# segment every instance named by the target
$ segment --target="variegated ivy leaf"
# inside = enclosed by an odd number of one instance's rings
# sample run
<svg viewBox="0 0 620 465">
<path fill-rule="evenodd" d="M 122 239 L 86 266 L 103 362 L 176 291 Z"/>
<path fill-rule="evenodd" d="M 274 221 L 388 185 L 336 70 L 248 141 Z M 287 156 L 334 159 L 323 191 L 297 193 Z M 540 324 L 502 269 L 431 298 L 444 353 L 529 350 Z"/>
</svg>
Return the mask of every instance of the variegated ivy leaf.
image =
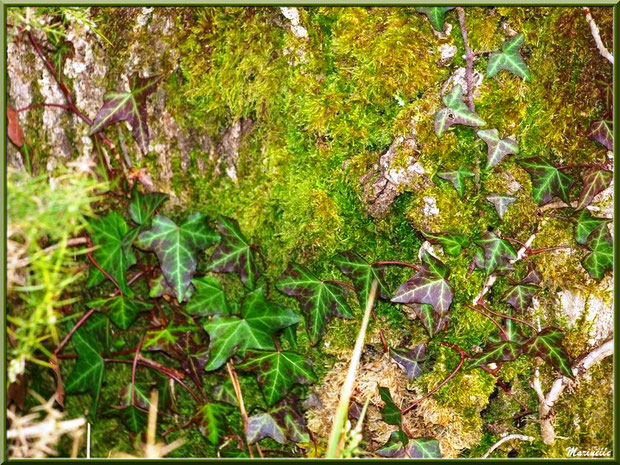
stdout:
<svg viewBox="0 0 620 465">
<path fill-rule="evenodd" d="M 146 99 L 155 89 L 157 85 L 162 79 L 162 75 L 152 76 L 143 79 L 135 72 L 129 80 L 130 91 L 118 91 L 106 93 L 103 98 L 104 100 L 103 105 L 95 117 L 90 132 L 91 135 L 100 131 L 111 124 L 122 121 L 126 121 L 130 124 L 134 138 L 143 153 L 147 153 L 150 138 L 147 123 L 147 116 Z"/>
<path fill-rule="evenodd" d="M 488 150 L 487 157 L 486 170 L 490 169 L 496 166 L 505 156 L 518 153 L 518 143 L 512 138 L 500 139 L 498 129 L 489 129 L 487 130 L 478 130 L 477 134 L 487 145 Z"/>
<path fill-rule="evenodd" d="M 389 458 L 441 458 L 439 442 L 435 439 L 427 438 L 419 438 L 409 439 L 407 443 L 403 444 L 403 436 L 396 431 L 391 434 L 389 441 L 382 448 L 377 451 L 378 455 Z"/>
<path fill-rule="evenodd" d="M 201 316 L 222 315 L 228 315 L 230 312 L 225 294 L 222 288 L 221 284 L 217 278 L 210 276 L 205 276 L 200 278 L 196 278 L 192 280 L 195 290 L 194 294 L 187 304 L 187 310 L 189 314 Z"/>
<path fill-rule="evenodd" d="M 500 342 L 489 344 L 482 353 L 473 357 L 468 364 L 467 368 L 472 368 L 484 365 L 488 365 L 492 363 L 496 363 L 516 360 L 520 354 L 522 349 L 521 345 L 511 341 L 500 341 Z"/>
<path fill-rule="evenodd" d="M 340 269 L 342 273 L 350 277 L 356 289 L 360 306 L 364 307 L 368 299 L 373 280 L 377 279 L 379 295 L 389 295 L 389 290 L 383 276 L 383 269 L 374 267 L 356 252 L 352 251 L 347 251 L 339 254 L 334 257 L 334 263 Z"/>
<path fill-rule="evenodd" d="M 150 397 L 149 393 L 151 386 L 143 382 L 138 382 L 134 383 L 130 383 L 121 390 L 120 395 L 121 405 L 125 407 L 122 410 L 124 421 L 132 432 L 139 433 L 145 429 L 147 421 L 147 413 L 150 407 Z"/>
<path fill-rule="evenodd" d="M 613 240 L 608 229 L 607 224 L 601 224 L 591 233 L 587 240 L 586 245 L 591 252 L 582 259 L 582 265 L 593 278 L 598 280 L 602 279 L 607 271 L 613 270 Z"/>
<path fill-rule="evenodd" d="M 218 402 L 208 402 L 198 407 L 193 419 L 197 424 L 199 430 L 208 442 L 214 445 L 218 445 L 223 437 L 229 423 L 228 415 L 232 412 L 232 407 L 226 404 Z"/>
<path fill-rule="evenodd" d="M 459 196 L 462 197 L 464 193 L 465 181 L 466 178 L 475 176 L 473 172 L 464 166 L 461 165 L 457 170 L 451 171 L 446 171 L 437 173 L 437 176 L 440 178 L 451 182 L 456 190 Z"/>
<path fill-rule="evenodd" d="M 447 279 L 449 271 L 445 264 L 426 250 L 422 250 L 421 258 L 423 263 L 422 268 L 432 273 Z"/>
<path fill-rule="evenodd" d="M 540 289 L 538 286 L 532 284 L 520 283 L 510 289 L 504 297 L 504 301 L 511 305 L 517 312 L 523 313 L 531 304 L 533 297 Z"/>
<path fill-rule="evenodd" d="M 269 413 L 265 412 L 253 415 L 249 417 L 246 429 L 246 438 L 249 444 L 254 444 L 267 437 L 272 439 L 281 444 L 286 444 L 286 432 L 284 427 L 278 424 L 278 422 Z"/>
<path fill-rule="evenodd" d="M 274 419 L 281 425 L 283 425 L 288 439 L 296 443 L 306 443 L 310 442 L 310 437 L 307 430 L 305 418 L 289 405 L 281 405 L 270 412 Z"/>
<path fill-rule="evenodd" d="M 501 70 L 507 70 L 528 81 L 530 80 L 530 73 L 519 52 L 520 49 L 524 42 L 524 34 L 521 33 L 506 41 L 502 48 L 502 52 L 496 52 L 490 55 L 487 70 L 487 77 L 491 77 L 495 75 Z"/>
<path fill-rule="evenodd" d="M 486 232 L 481 238 L 475 241 L 478 246 L 483 247 L 484 267 L 487 275 L 489 275 L 495 271 L 509 265 L 509 261 L 517 258 L 516 252 L 509 241 L 500 238 L 491 232 Z"/>
<path fill-rule="evenodd" d="M 412 380 L 417 377 L 422 373 L 421 365 L 426 359 L 426 347 L 424 343 L 421 343 L 412 349 L 389 348 L 389 352 L 392 358 L 400 367 L 404 369 L 407 374 L 408 379 Z"/>
<path fill-rule="evenodd" d="M 455 86 L 451 92 L 443 96 L 443 101 L 446 107 L 439 110 L 436 116 L 434 124 L 435 131 L 438 137 L 439 137 L 454 124 L 459 124 L 477 127 L 486 125 L 486 122 L 467 106 L 463 99 L 462 88 L 460 84 Z"/>
<path fill-rule="evenodd" d="M 424 232 L 423 235 L 432 244 L 439 244 L 445 253 L 452 256 L 457 256 L 461 253 L 462 249 L 469 247 L 469 238 L 464 234 L 444 232 L 436 233 L 428 233 Z"/>
<path fill-rule="evenodd" d="M 136 183 L 132 191 L 132 199 L 128 209 L 129 214 L 131 218 L 138 226 L 130 229 L 123 239 L 123 247 L 128 254 L 138 235 L 150 227 L 152 218 L 155 212 L 168 197 L 165 193 L 153 193 L 143 194 L 139 191 Z"/>
<path fill-rule="evenodd" d="M 166 280 L 164 276 L 161 273 L 156 276 L 149 279 L 149 297 L 154 298 L 165 297 L 163 298 L 174 297 L 174 290 Z M 190 298 L 194 291 L 193 286 L 190 286 L 187 291 L 187 295 L 186 298 Z"/>
<path fill-rule="evenodd" d="M 273 351 L 257 350 L 247 352 L 245 361 L 241 364 L 236 366 L 243 370 L 256 371 L 258 380 L 268 405 L 272 406 L 286 395 L 294 384 L 308 384 L 318 381 L 308 360 L 303 356 L 293 352 L 283 351 Z"/>
<path fill-rule="evenodd" d="M 574 183 L 573 179 L 559 170 L 547 160 L 539 157 L 534 157 L 520 160 L 517 163 L 525 169 L 530 175 L 532 183 L 532 194 L 536 202 L 540 205 L 544 205 L 550 202 L 554 197 L 558 197 L 566 203 L 570 205 L 570 197 L 569 199 L 570 190 Z"/>
<path fill-rule="evenodd" d="M 220 367 L 232 356 L 237 353 L 243 356 L 247 349 L 275 349 L 273 336 L 277 331 L 300 321 L 298 315 L 291 310 L 280 305 L 267 301 L 263 290 L 259 288 L 245 296 L 241 309 L 241 317 L 235 316 L 217 316 L 203 325 L 210 338 L 210 359 L 205 367 L 205 371 L 212 371 Z"/>
<path fill-rule="evenodd" d="M 425 267 L 424 267 L 399 288 L 391 300 L 392 302 L 408 304 L 416 303 L 432 305 L 436 313 L 444 316 L 448 311 L 452 302 L 453 294 L 453 290 L 445 279 L 441 276 L 431 272 Z"/>
<path fill-rule="evenodd" d="M 92 239 L 94 244 L 99 247 L 93 252 L 94 258 L 101 267 L 114 278 L 125 295 L 132 296 L 133 294 L 127 284 L 127 280 L 125 274 L 128 269 L 136 263 L 136 259 L 131 251 L 125 251 L 123 245 L 123 239 L 128 231 L 127 223 L 119 213 L 113 211 L 103 217 L 90 220 L 89 223 L 92 229 Z M 97 285 L 105 279 L 105 275 L 95 267 L 91 267 L 89 277 L 87 283 L 87 287 L 91 287 Z"/>
<path fill-rule="evenodd" d="M 433 28 L 438 32 L 442 32 L 444 27 L 444 17 L 445 13 L 456 7 L 415 7 L 416 11 L 425 15 L 426 15 Z"/>
<path fill-rule="evenodd" d="M 271 438 L 282 444 L 285 444 L 287 438 L 296 443 L 307 443 L 311 440 L 307 431 L 304 417 L 288 405 L 282 405 L 268 412 L 259 413 L 249 418 L 248 425 L 246 432 L 246 437 L 249 443 L 253 444 L 267 437 Z"/>
<path fill-rule="evenodd" d="M 579 213 L 576 219 L 576 223 L 575 238 L 577 243 L 582 245 L 586 244 L 588 238 L 593 231 L 600 225 L 609 223 L 612 220 L 608 218 L 593 217 L 588 209 L 582 209 Z"/>
<path fill-rule="evenodd" d="M 613 133 L 613 121 L 606 119 L 601 119 L 593 122 L 590 127 L 588 132 L 590 138 L 598 142 L 608 149 L 609 151 L 613 151 L 614 138 Z"/>
<path fill-rule="evenodd" d="M 208 269 L 212 271 L 229 273 L 234 272 L 238 273 L 244 285 L 251 290 L 255 288 L 259 273 L 256 261 L 256 247 L 251 244 L 242 233 L 236 220 L 224 216 L 220 216 L 218 224 L 218 229 L 221 235 L 221 242 L 214 251 L 211 257 Z"/>
<path fill-rule="evenodd" d="M 122 295 L 109 298 L 101 298 L 90 301 L 86 304 L 90 309 L 95 308 L 105 312 L 111 321 L 119 328 L 123 330 L 128 329 L 138 316 L 140 312 L 148 310 L 152 308 L 153 304 L 136 300 Z"/>
<path fill-rule="evenodd" d="M 334 316 L 342 318 L 349 319 L 353 317 L 351 310 L 346 301 L 346 294 L 342 287 L 328 281 L 322 281 L 307 269 L 297 264 L 291 264 L 279 278 L 276 287 L 285 294 L 295 298 L 300 302 L 306 321 L 306 327 L 312 344 L 316 344 L 324 332 L 326 326 Z"/>
<path fill-rule="evenodd" d="M 515 197 L 506 196 L 502 196 L 497 194 L 493 194 L 486 197 L 487 200 L 495 206 L 497 212 L 500 219 L 503 219 L 505 213 L 509 205 L 516 201 Z"/>
<path fill-rule="evenodd" d="M 573 378 L 571 367 L 571 362 L 566 350 L 562 344 L 564 336 L 564 332 L 557 328 L 549 327 L 544 329 L 529 339 L 524 343 L 523 352 L 531 356 L 538 356 L 550 364 L 563 375 Z"/>
<path fill-rule="evenodd" d="M 531 266 L 526 275 L 519 283 L 520 284 L 538 284 L 542 281 L 542 277 L 540 273 L 535 269 Z"/>
<path fill-rule="evenodd" d="M 216 242 L 219 236 L 206 225 L 206 215 L 199 213 L 191 215 L 179 226 L 167 217 L 157 214 L 153 220 L 151 229 L 141 233 L 138 237 L 136 245 L 141 248 L 155 252 L 159 260 L 163 275 L 172 287 L 179 302 L 184 301 L 187 297 L 192 278 L 196 270 L 197 262 L 196 256 L 197 252 Z"/>
<path fill-rule="evenodd" d="M 580 194 L 576 208 L 577 211 L 583 209 L 591 203 L 595 196 L 609 187 L 613 177 L 612 171 L 603 169 L 591 168 L 582 173 L 583 186 Z"/>
<path fill-rule="evenodd" d="M 413 310 L 415 314 L 427 331 L 430 337 L 432 337 L 442 331 L 449 321 L 449 315 L 442 315 L 435 311 L 434 307 L 429 304 L 412 303 L 407 305 L 407 307 Z"/>
</svg>

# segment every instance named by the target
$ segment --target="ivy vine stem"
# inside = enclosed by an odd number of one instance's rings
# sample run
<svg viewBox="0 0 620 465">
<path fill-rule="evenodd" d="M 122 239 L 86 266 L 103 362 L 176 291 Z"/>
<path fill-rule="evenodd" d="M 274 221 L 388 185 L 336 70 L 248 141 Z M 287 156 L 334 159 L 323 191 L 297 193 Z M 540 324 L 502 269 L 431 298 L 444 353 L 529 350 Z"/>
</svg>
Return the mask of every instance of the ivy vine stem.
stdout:
<svg viewBox="0 0 620 465">
<path fill-rule="evenodd" d="M 467 307 L 473 310 L 489 319 L 499 330 L 502 335 L 503 340 L 510 340 L 510 338 L 504 329 L 495 319 L 480 309 L 468 304 L 466 304 Z"/>
<path fill-rule="evenodd" d="M 408 267 L 418 271 L 420 270 L 420 266 L 418 265 L 402 261 L 396 260 L 390 260 L 386 261 L 379 261 L 372 264 L 373 267 L 380 267 L 392 265 L 399 266 Z"/>
<path fill-rule="evenodd" d="M 82 326 L 87 319 L 97 310 L 93 308 L 83 315 L 82 317 L 69 332 L 54 351 L 52 355 L 57 355 L 64 347 L 71 338 L 78 328 Z"/>
<path fill-rule="evenodd" d="M 101 266 L 95 259 L 90 251 L 87 251 L 86 254 L 88 258 L 95 267 L 115 285 L 120 295 L 124 294 L 117 281 L 105 270 Z M 94 246 L 94 245 L 90 237 L 87 236 L 87 245 L 91 250 Z"/>
<path fill-rule="evenodd" d="M 492 310 L 486 305 L 482 299 L 478 301 L 478 305 L 479 305 L 487 311 L 495 315 L 503 318 L 512 320 L 519 323 L 523 324 L 529 327 L 536 332 L 537 332 L 536 328 L 531 324 L 525 321 L 510 315 L 500 313 Z"/>
<path fill-rule="evenodd" d="M 459 353 L 460 357 L 459 363 L 455 369 L 440 383 L 434 388 L 425 395 L 419 399 L 415 401 L 407 407 L 405 409 L 401 410 L 401 414 L 404 415 L 410 411 L 423 401 L 430 397 L 451 380 L 461 368 L 463 365 L 466 355 L 463 349 L 456 345 L 445 341 L 441 341 L 440 344 L 451 348 L 455 350 Z"/>
</svg>

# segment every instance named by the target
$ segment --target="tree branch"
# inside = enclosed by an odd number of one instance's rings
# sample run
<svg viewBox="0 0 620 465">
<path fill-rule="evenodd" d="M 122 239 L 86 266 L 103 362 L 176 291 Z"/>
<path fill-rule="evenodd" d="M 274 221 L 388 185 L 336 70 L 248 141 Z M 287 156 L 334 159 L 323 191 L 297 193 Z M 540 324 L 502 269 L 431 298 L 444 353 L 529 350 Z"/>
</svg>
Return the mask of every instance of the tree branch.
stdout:
<svg viewBox="0 0 620 465">
<path fill-rule="evenodd" d="M 471 50 L 468 43 L 468 33 L 465 20 L 465 13 L 463 7 L 456 7 L 458 15 L 460 27 L 463 39 L 466 57 L 466 71 L 467 93 L 467 102 L 470 110 L 475 111 L 473 100 L 473 63 L 474 55 Z"/>
<path fill-rule="evenodd" d="M 590 27 L 591 32 L 597 47 L 601 55 L 605 58 L 613 65 L 614 63 L 614 58 L 613 56 L 604 45 L 602 41 L 600 36 L 600 32 L 594 20 L 588 7 L 583 7 L 585 14 L 586 20 Z"/>
<path fill-rule="evenodd" d="M 511 434 L 502 438 L 494 444 L 488 450 L 481 458 L 488 458 L 490 454 L 505 442 L 510 440 L 517 439 L 524 441 L 532 441 L 536 438 L 520 434 Z"/>
</svg>

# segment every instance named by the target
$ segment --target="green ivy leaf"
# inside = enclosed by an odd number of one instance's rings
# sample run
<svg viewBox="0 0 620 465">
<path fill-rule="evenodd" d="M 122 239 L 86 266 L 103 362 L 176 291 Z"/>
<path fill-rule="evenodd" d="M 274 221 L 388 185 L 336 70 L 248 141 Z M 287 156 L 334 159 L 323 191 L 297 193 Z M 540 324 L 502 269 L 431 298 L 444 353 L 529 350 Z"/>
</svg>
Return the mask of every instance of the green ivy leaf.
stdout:
<svg viewBox="0 0 620 465">
<path fill-rule="evenodd" d="M 613 174 L 610 170 L 591 168 L 582 173 L 583 186 L 580 194 L 576 208 L 577 211 L 583 209 L 591 203 L 595 196 L 606 189 L 610 184 L 613 178 Z"/>
<path fill-rule="evenodd" d="M 88 322 L 75 331 L 72 337 L 72 342 L 77 354 L 77 362 L 67 380 L 65 386 L 66 394 L 74 394 L 87 392 L 91 392 L 93 398 L 90 415 L 93 420 L 96 416 L 101 387 L 104 376 L 104 360 L 101 354 L 104 348 L 102 343 L 99 329 L 100 327 L 96 319 Z"/>
<path fill-rule="evenodd" d="M 400 367 L 404 369 L 407 374 L 407 376 L 410 381 L 418 377 L 422 372 L 421 364 L 426 360 L 426 344 L 421 343 L 412 349 L 389 348 L 389 352 L 391 357 Z M 432 309 L 432 305 L 424 304 L 422 305 L 426 305 Z"/>
<path fill-rule="evenodd" d="M 530 73 L 519 52 L 520 49 L 524 42 L 524 34 L 521 33 L 506 41 L 502 48 L 502 52 L 496 52 L 490 55 L 487 70 L 487 77 L 491 77 L 495 75 L 501 70 L 507 70 L 513 73 L 527 81 L 531 78 Z"/>
<path fill-rule="evenodd" d="M 483 249 L 484 257 L 484 268 L 487 275 L 491 274 L 492 272 L 501 267 L 508 265 L 510 260 L 513 260 L 517 258 L 516 252 L 509 241 L 500 238 L 491 232 L 487 232 L 479 239 L 474 242 Z"/>
<path fill-rule="evenodd" d="M 313 345 L 317 343 L 324 332 L 325 327 L 334 316 L 349 319 L 354 317 L 346 301 L 346 294 L 341 287 L 333 283 L 321 280 L 302 266 L 292 263 L 279 278 L 276 287 L 285 294 L 295 298 L 300 302 L 306 321 L 306 328 Z"/>
<path fill-rule="evenodd" d="M 443 262 L 431 254 L 426 250 L 422 249 L 421 259 L 423 263 L 422 267 L 431 273 L 435 274 L 444 278 L 447 278 L 449 274 L 449 270 Z"/>
<path fill-rule="evenodd" d="M 467 106 L 463 99 L 462 88 L 460 84 L 455 86 L 451 92 L 443 96 L 443 101 L 446 107 L 439 110 L 436 116 L 434 124 L 435 131 L 438 137 L 441 137 L 445 131 L 455 124 L 467 125 L 476 127 L 483 126 L 487 123 Z"/>
<path fill-rule="evenodd" d="M 95 117 L 90 131 L 90 135 L 97 133 L 111 124 L 122 121 L 126 121 L 130 124 L 134 138 L 140 148 L 145 155 L 148 152 L 149 134 L 147 123 L 147 118 L 146 99 L 155 89 L 157 85 L 162 79 L 161 75 L 144 78 L 139 77 L 138 73 L 134 73 L 129 80 L 130 91 L 118 91 L 106 93 L 103 98 L 103 105 Z"/>
<path fill-rule="evenodd" d="M 200 278 L 196 278 L 192 280 L 195 290 L 194 294 L 187 304 L 187 310 L 189 314 L 201 316 L 222 315 L 228 315 L 231 313 L 229 309 L 225 294 L 223 290 L 220 282 L 217 278 L 210 276 L 205 276 Z"/>
<path fill-rule="evenodd" d="M 270 412 L 273 417 L 278 423 L 278 424 L 283 426 L 287 437 L 292 441 L 296 443 L 310 443 L 310 438 L 306 427 L 305 418 L 288 405 L 281 405 Z"/>
<path fill-rule="evenodd" d="M 133 294 L 127 284 L 125 273 L 130 267 L 136 263 L 136 259 L 132 252 L 126 253 L 123 247 L 123 239 L 128 231 L 128 227 L 123 217 L 118 213 L 113 211 L 103 217 L 99 218 L 91 219 L 89 223 L 92 229 L 92 237 L 93 243 L 100 247 L 93 252 L 93 256 L 99 265 L 114 278 L 125 295 L 132 296 Z M 91 267 L 89 277 L 87 283 L 87 287 L 92 287 L 102 282 L 106 277 L 95 267 Z"/>
<path fill-rule="evenodd" d="M 260 274 L 256 262 L 255 254 L 256 250 L 249 242 L 241 232 L 238 222 L 231 218 L 220 216 L 218 224 L 218 229 L 221 235 L 221 241 L 211 256 L 210 263 L 208 269 L 212 271 L 229 273 L 234 272 L 238 273 L 244 285 L 251 290 L 255 288 L 257 280 Z"/>
<path fill-rule="evenodd" d="M 461 165 L 458 170 L 452 171 L 446 171 L 437 173 L 437 176 L 440 178 L 451 182 L 458 193 L 459 197 L 462 197 L 464 193 L 465 181 L 466 178 L 475 176 L 473 172 L 464 166 Z"/>
<path fill-rule="evenodd" d="M 286 395 L 294 384 L 308 384 L 318 381 L 308 360 L 304 357 L 294 352 L 256 350 L 258 351 L 248 351 L 246 354 L 247 359 L 242 364 L 237 365 L 240 369 L 257 372 L 257 377 L 268 405 L 272 406 Z"/>
<path fill-rule="evenodd" d="M 486 197 L 487 200 L 494 205 L 499 216 L 502 220 L 509 205 L 516 201 L 515 197 L 496 195 L 498 194 L 493 194 Z"/>
<path fill-rule="evenodd" d="M 482 353 L 473 357 L 468 364 L 467 368 L 472 368 L 484 365 L 488 366 L 489 364 L 516 360 L 520 355 L 522 348 L 518 343 L 511 341 L 500 341 L 500 342 L 489 344 Z"/>
<path fill-rule="evenodd" d="M 438 333 L 441 329 L 443 321 L 441 316 L 437 313 L 432 305 L 428 304 L 411 303 L 406 305 L 412 309 L 427 331 L 430 337 Z"/>
<path fill-rule="evenodd" d="M 603 278 L 606 272 L 613 270 L 613 240 L 606 224 L 601 224 L 594 230 L 588 238 L 586 245 L 591 251 L 581 262 L 583 266 L 592 278 L 599 280 Z"/>
<path fill-rule="evenodd" d="M 489 129 L 487 130 L 478 130 L 477 134 L 487 145 L 488 150 L 487 157 L 487 163 L 485 169 L 489 170 L 497 165 L 505 156 L 518 153 L 518 143 L 512 138 L 500 139 L 498 129 Z"/>
<path fill-rule="evenodd" d="M 532 183 L 532 192 L 534 199 L 540 206 L 548 203 L 556 196 L 563 200 L 565 203 L 570 204 L 569 192 L 574 183 L 573 179 L 559 170 L 547 160 L 539 157 L 533 157 L 520 160 L 517 163 L 525 169 L 530 175 Z"/>
<path fill-rule="evenodd" d="M 210 359 L 205 367 L 205 371 L 211 371 L 220 367 L 235 353 L 244 354 L 246 349 L 275 349 L 274 342 L 272 336 L 278 330 L 299 322 L 299 317 L 295 312 L 278 304 L 272 303 L 265 299 L 264 291 L 260 288 L 245 296 L 241 310 L 241 318 L 234 316 L 217 316 L 203 325 L 210 338 Z"/>
<path fill-rule="evenodd" d="M 383 270 L 376 268 L 357 253 L 352 251 L 347 251 L 339 254 L 334 257 L 334 263 L 340 269 L 342 273 L 350 277 L 356 289 L 360 306 L 364 307 L 368 299 L 373 280 L 377 279 L 379 293 L 386 295 L 390 293 L 383 277 Z"/>
<path fill-rule="evenodd" d="M 538 356 L 555 367 L 559 372 L 568 377 L 573 378 L 570 359 L 562 343 L 564 332 L 557 328 L 551 327 L 547 327 L 534 336 L 527 340 L 524 345 L 523 352 L 531 356 Z"/>
<path fill-rule="evenodd" d="M 593 217 L 588 209 L 582 209 L 579 213 L 576 219 L 577 223 L 576 225 L 575 238 L 577 243 L 582 245 L 586 244 L 588 238 L 593 231 L 600 225 L 609 223 L 612 219 L 605 218 Z"/>
<path fill-rule="evenodd" d="M 443 248 L 444 252 L 452 256 L 457 256 L 461 253 L 462 249 L 469 247 L 469 238 L 463 234 L 442 232 L 440 233 L 425 233 L 422 234 L 432 244 L 438 244 Z"/>
<path fill-rule="evenodd" d="M 401 410 L 397 407 L 392 398 L 389 389 L 385 387 L 378 387 L 381 399 L 385 404 L 381 411 L 381 415 L 384 422 L 391 425 L 402 426 L 402 415 Z"/>
<path fill-rule="evenodd" d="M 217 386 L 213 390 L 213 399 L 217 401 L 223 402 L 237 407 L 239 406 L 234 387 L 230 378 L 228 376 L 223 383 Z"/>
<path fill-rule="evenodd" d="M 174 297 L 174 290 L 166 280 L 164 276 L 161 273 L 153 278 L 149 278 L 149 298 L 157 298 L 167 296 Z M 194 290 L 192 285 L 187 289 L 187 298 L 189 299 Z"/>
<path fill-rule="evenodd" d="M 428 19 L 434 29 L 439 32 L 442 32 L 444 27 L 444 17 L 445 13 L 456 7 L 415 7 L 416 11 L 425 15 Z"/>
<path fill-rule="evenodd" d="M 150 193 L 144 194 L 139 191 L 136 184 L 132 191 L 132 199 L 128 208 L 128 212 L 132 220 L 139 225 L 150 224 L 153 216 L 160 206 L 164 202 L 168 199 L 168 195 L 163 193 Z"/>
<path fill-rule="evenodd" d="M 531 305 L 532 299 L 534 296 L 540 289 L 539 287 L 532 284 L 523 284 L 519 283 L 510 289 L 504 297 L 504 301 L 511 305 L 516 311 L 522 313 Z"/>
<path fill-rule="evenodd" d="M 135 320 L 140 312 L 148 310 L 154 306 L 150 303 L 140 301 L 123 296 L 117 296 L 109 298 L 99 298 L 91 301 L 86 304 L 90 309 L 95 308 L 104 311 L 113 323 L 119 328 L 123 330 L 128 329 Z"/>
<path fill-rule="evenodd" d="M 452 289 L 446 280 L 441 276 L 431 272 L 424 267 L 397 290 L 391 301 L 393 302 L 409 304 L 413 303 L 428 304 L 432 305 L 436 313 L 444 316 L 448 311 L 452 302 L 453 294 Z"/>
<path fill-rule="evenodd" d="M 588 133 L 590 138 L 598 142 L 608 149 L 609 151 L 613 151 L 614 140 L 613 129 L 613 120 L 601 119 L 593 122 L 589 129 Z"/>
<path fill-rule="evenodd" d="M 388 441 L 382 448 L 377 451 L 377 454 L 383 457 L 394 458 L 441 458 L 439 443 L 437 440 L 429 438 L 419 438 L 411 439 L 403 446 L 402 437 L 398 432 L 393 432 Z"/>
<path fill-rule="evenodd" d="M 139 433 L 145 429 L 147 421 L 147 412 L 150 406 L 150 400 L 149 393 L 150 387 L 147 383 L 137 382 L 133 384 L 129 383 L 120 392 L 121 404 L 126 407 L 122 410 L 122 415 L 125 422 L 130 430 L 135 433 Z"/>
<path fill-rule="evenodd" d="M 155 252 L 159 260 L 164 277 L 174 290 L 178 301 L 181 302 L 188 297 L 188 290 L 191 284 L 191 280 L 197 266 L 196 253 L 217 241 L 218 237 L 206 224 L 206 216 L 201 213 L 196 213 L 187 218 L 179 227 L 171 220 L 161 215 L 156 215 L 153 220 L 151 229 L 142 233 L 138 237 L 137 246 Z"/>
<path fill-rule="evenodd" d="M 197 423 L 199 430 L 208 442 L 214 445 L 218 445 L 222 438 L 229 423 L 228 415 L 231 413 L 232 409 L 229 405 L 218 402 L 209 402 L 199 406 L 194 418 Z"/>
<path fill-rule="evenodd" d="M 284 427 L 278 424 L 278 423 L 269 413 L 263 412 L 249 417 L 246 429 L 246 437 L 249 444 L 253 444 L 267 437 L 272 439 L 281 444 L 286 444 L 286 432 Z"/>
</svg>

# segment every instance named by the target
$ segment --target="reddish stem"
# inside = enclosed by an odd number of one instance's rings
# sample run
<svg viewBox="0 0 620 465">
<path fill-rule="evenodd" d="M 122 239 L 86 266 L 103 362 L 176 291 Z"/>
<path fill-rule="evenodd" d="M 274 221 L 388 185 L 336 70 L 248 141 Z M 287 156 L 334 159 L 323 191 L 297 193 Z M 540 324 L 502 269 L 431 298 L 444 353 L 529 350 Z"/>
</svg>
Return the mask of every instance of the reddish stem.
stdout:
<svg viewBox="0 0 620 465">
<path fill-rule="evenodd" d="M 341 281 L 335 280 L 327 280 L 324 282 L 329 283 L 331 283 L 339 286 L 347 288 L 353 291 L 355 291 L 355 287 L 352 284 Z"/>
<path fill-rule="evenodd" d="M 131 405 L 135 405 L 135 379 L 138 360 L 142 346 L 144 341 L 145 335 L 143 335 L 139 342 L 135 352 L 135 356 L 134 356 L 132 369 L 131 376 Z"/>
<path fill-rule="evenodd" d="M 466 355 L 463 349 L 453 344 L 446 342 L 442 341 L 441 344 L 445 346 L 450 347 L 459 352 L 460 358 L 459 362 L 457 366 L 450 374 L 450 375 L 423 397 L 415 401 L 401 412 L 403 415 L 407 413 L 417 406 L 420 403 L 431 396 L 452 379 L 460 369 L 464 362 Z"/>
<path fill-rule="evenodd" d="M 93 308 L 86 313 L 82 317 L 75 325 L 65 337 L 58 346 L 55 350 L 53 354 L 57 355 L 62 349 L 81 325 L 83 325 L 86 320 L 97 310 Z"/>
<path fill-rule="evenodd" d="M 485 303 L 480 299 L 477 304 L 484 308 L 487 311 L 495 315 L 503 318 L 512 320 L 519 323 L 523 324 L 529 327 L 535 331 L 537 331 L 535 327 L 531 324 L 525 321 L 515 317 L 497 312 L 494 311 L 487 307 Z M 474 307 L 469 307 L 472 308 Z"/>
<path fill-rule="evenodd" d="M 128 286 L 132 285 L 133 283 L 147 272 L 146 269 L 142 269 L 127 282 Z M 113 297 L 118 295 L 121 293 L 120 289 L 115 290 L 110 296 Z"/>
<path fill-rule="evenodd" d="M 499 323 L 492 317 L 481 310 L 475 307 L 468 304 L 466 304 L 467 307 L 479 313 L 489 319 L 500 331 L 504 340 L 508 340 L 510 339 L 508 335 Z"/>
<path fill-rule="evenodd" d="M 418 271 L 420 270 L 420 266 L 413 264 L 401 261 L 395 260 L 389 260 L 387 261 L 379 261 L 372 264 L 373 267 L 379 267 L 392 265 L 408 267 Z"/>
<path fill-rule="evenodd" d="M 47 107 L 58 108 L 66 110 L 71 110 L 71 107 L 69 105 L 52 103 L 39 103 L 37 104 L 32 104 L 22 108 L 15 110 L 17 114 L 18 113 L 42 107 Z"/>
<path fill-rule="evenodd" d="M 498 376 L 496 371 L 489 368 L 485 366 L 478 366 L 482 369 L 490 374 L 497 379 L 496 381 L 500 388 L 514 399 L 521 407 L 523 411 L 520 416 L 530 413 L 526 405 L 521 401 L 515 395 Z"/>
<path fill-rule="evenodd" d="M 121 295 L 124 295 L 117 281 L 106 271 L 102 268 L 94 258 L 90 252 L 85 253 L 89 259 L 94 266 L 112 282 L 113 282 L 116 287 Z M 93 246 L 92 240 L 87 235 L 87 244 L 89 248 L 92 248 Z"/>
<path fill-rule="evenodd" d="M 558 250 L 563 249 L 572 249 L 573 247 L 574 246 L 567 245 L 563 245 L 561 246 L 557 246 L 553 247 L 543 248 L 533 250 L 529 250 L 527 253 L 529 256 L 544 253 L 550 251 Z"/>
</svg>

